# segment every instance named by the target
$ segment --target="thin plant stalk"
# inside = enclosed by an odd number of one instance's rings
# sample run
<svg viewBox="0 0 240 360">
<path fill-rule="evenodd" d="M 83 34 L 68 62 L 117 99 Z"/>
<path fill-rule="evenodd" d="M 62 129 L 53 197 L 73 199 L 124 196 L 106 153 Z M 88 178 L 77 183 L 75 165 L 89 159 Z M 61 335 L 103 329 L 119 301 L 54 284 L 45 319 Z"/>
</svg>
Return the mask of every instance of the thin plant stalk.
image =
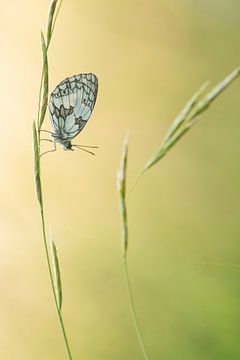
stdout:
<svg viewBox="0 0 240 360">
<path fill-rule="evenodd" d="M 122 158 L 117 178 L 117 185 L 119 196 L 119 204 L 121 220 L 121 230 L 122 234 L 121 239 L 122 249 L 123 267 L 125 284 L 128 298 L 129 306 L 130 311 L 134 327 L 142 354 L 145 360 L 150 360 L 145 344 L 144 339 L 139 323 L 136 310 L 135 305 L 133 298 L 132 289 L 129 275 L 127 259 L 128 241 L 128 222 L 127 217 L 126 194 L 126 174 L 127 168 L 128 146 L 128 135 L 126 135 L 123 147 L 123 151 Z"/>
<path fill-rule="evenodd" d="M 41 212 L 42 232 L 43 236 L 45 252 L 47 261 L 47 265 L 50 278 L 51 285 L 54 299 L 54 303 L 56 308 L 60 326 L 64 340 L 65 345 L 69 360 L 72 360 L 73 358 L 71 354 L 71 351 L 66 332 L 64 322 L 61 311 L 61 306 L 59 306 L 59 304 L 57 296 L 56 289 L 54 285 L 54 279 L 51 266 L 50 257 L 47 241 L 45 225 L 45 222 L 44 211 L 42 207 Z"/>
<path fill-rule="evenodd" d="M 222 81 L 203 97 L 203 93 L 209 83 L 206 83 L 192 96 L 183 109 L 175 119 L 169 128 L 158 150 L 149 160 L 142 169 L 132 186 L 128 195 L 129 196 L 144 173 L 148 170 L 166 155 L 167 153 L 188 131 L 199 119 L 199 115 L 209 108 L 210 104 L 237 78 L 240 76 L 240 66 L 233 71 Z M 147 352 L 137 315 L 133 298 L 131 284 L 128 269 L 127 259 L 128 243 L 129 243 L 128 230 L 127 208 L 126 201 L 126 176 L 128 152 L 128 136 L 126 136 L 123 147 L 122 158 L 117 176 L 117 186 L 119 197 L 121 225 L 121 234 L 122 251 L 124 274 L 130 310 L 135 330 L 142 353 L 145 360 L 149 360 L 150 358 Z"/>
<path fill-rule="evenodd" d="M 134 327 L 137 337 L 139 345 L 140 346 L 143 357 L 146 360 L 150 360 L 150 358 L 147 352 L 147 351 L 143 335 L 140 326 L 138 319 L 134 301 L 132 293 L 132 289 L 129 274 L 128 267 L 127 258 L 123 258 L 123 264 L 124 276 L 127 293 L 129 303 L 129 307 Z"/>
<path fill-rule="evenodd" d="M 47 27 L 47 36 L 46 41 L 42 32 L 41 34 L 42 48 L 42 62 L 43 62 L 41 75 L 38 106 L 37 124 L 33 122 L 33 143 L 34 165 L 34 169 L 35 187 L 40 210 L 42 233 L 47 264 L 54 301 L 60 326 L 69 360 L 73 359 L 70 348 L 69 342 L 67 336 L 61 311 L 62 300 L 59 300 L 59 294 L 62 294 L 59 265 L 55 244 L 54 245 L 52 266 L 51 267 L 50 254 L 46 233 L 45 220 L 45 215 L 43 201 L 41 175 L 40 139 L 41 128 L 45 117 L 48 100 L 48 59 L 47 55 L 53 32 L 53 27 L 56 21 L 62 2 L 61 0 L 58 7 L 58 0 L 52 0 L 49 11 Z M 56 277 L 53 276 L 53 270 Z M 56 15 L 54 15 L 56 10 Z"/>
</svg>

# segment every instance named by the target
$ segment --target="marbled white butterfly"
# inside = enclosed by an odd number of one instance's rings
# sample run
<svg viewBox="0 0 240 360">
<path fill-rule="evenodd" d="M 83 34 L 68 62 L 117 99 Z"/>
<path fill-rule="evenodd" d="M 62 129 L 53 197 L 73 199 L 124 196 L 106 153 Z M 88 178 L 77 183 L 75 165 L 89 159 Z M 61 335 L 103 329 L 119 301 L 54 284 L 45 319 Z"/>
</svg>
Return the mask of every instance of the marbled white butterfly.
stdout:
<svg viewBox="0 0 240 360">
<path fill-rule="evenodd" d="M 50 117 L 53 129 L 51 133 L 54 143 L 58 142 L 63 146 L 64 150 L 73 150 L 72 147 L 74 146 L 86 151 L 88 151 L 81 147 L 90 147 L 92 146 L 74 145 L 71 143 L 72 139 L 76 137 L 83 129 L 91 115 L 95 104 L 98 90 L 98 80 L 96 76 L 90 72 L 86 74 L 82 74 L 69 77 L 62 81 L 53 91 L 50 96 L 49 108 L 50 112 Z"/>
</svg>

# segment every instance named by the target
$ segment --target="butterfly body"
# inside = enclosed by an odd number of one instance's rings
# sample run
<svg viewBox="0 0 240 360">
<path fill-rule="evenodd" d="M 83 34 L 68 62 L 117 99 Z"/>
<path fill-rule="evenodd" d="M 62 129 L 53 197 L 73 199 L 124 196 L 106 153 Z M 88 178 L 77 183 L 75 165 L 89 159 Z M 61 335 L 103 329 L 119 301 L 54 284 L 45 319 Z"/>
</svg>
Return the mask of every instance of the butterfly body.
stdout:
<svg viewBox="0 0 240 360">
<path fill-rule="evenodd" d="M 96 100 L 98 88 L 98 78 L 92 73 L 75 75 L 64 80 L 57 86 L 51 94 L 49 106 L 51 123 L 52 123 L 53 131 L 51 134 L 54 142 L 58 142 L 63 146 L 64 150 L 73 150 L 71 142 L 82 130 L 90 117 L 94 107 Z"/>
</svg>

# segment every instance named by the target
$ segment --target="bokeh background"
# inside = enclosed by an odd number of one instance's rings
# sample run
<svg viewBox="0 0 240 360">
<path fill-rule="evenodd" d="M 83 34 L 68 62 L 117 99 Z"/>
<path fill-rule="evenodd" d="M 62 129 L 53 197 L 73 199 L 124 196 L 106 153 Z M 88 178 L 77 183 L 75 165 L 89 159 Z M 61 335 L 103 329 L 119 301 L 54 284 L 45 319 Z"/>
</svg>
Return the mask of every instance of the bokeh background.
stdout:
<svg viewBox="0 0 240 360">
<path fill-rule="evenodd" d="M 128 186 L 132 183 L 139 170 L 157 148 L 172 120 L 195 90 L 208 79 L 213 85 L 240 64 L 240 2 L 236 0 L 156 0 L 90 1 L 70 0 L 63 2 L 49 53 L 50 83 L 51 91 L 64 77 L 83 72 L 95 72 L 99 78 L 99 94 L 94 112 L 88 124 L 78 138 L 79 143 L 100 146 L 95 157 L 80 151 L 65 152 L 58 146 L 58 151 L 43 158 L 43 177 L 44 195 L 47 217 L 47 230 L 51 228 L 58 247 L 64 292 L 63 313 L 75 359 L 98 360 L 142 359 L 131 321 L 123 280 L 120 245 L 120 231 L 116 185 L 116 171 L 118 167 L 123 139 L 128 128 L 130 132 Z M 239 189 L 240 177 L 239 163 L 240 149 L 240 80 L 237 80 L 210 108 L 196 127 L 156 166 L 147 173 L 136 188 L 129 201 L 130 242 L 129 247 L 129 265 L 137 311 L 151 359 L 180 360 L 240 359 L 240 245 L 240 193 Z M 67 359 L 54 308 L 42 242 L 39 214 L 33 184 L 32 143 L 32 122 L 36 115 L 41 66 L 40 43 L 40 29 L 45 27 L 49 1 L 34 2 L 30 0 L 1 2 L 1 64 L 0 199 L 1 242 L 0 248 L 0 359 L 31 359 L 40 360 Z M 44 127 L 51 130 L 48 115 Z"/>
</svg>

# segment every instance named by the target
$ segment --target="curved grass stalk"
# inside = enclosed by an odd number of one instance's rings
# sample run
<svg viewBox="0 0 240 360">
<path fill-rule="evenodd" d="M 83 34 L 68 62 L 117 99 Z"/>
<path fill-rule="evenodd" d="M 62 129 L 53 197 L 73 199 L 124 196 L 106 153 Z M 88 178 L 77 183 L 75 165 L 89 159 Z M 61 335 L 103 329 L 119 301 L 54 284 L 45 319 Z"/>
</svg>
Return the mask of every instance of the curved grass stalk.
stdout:
<svg viewBox="0 0 240 360">
<path fill-rule="evenodd" d="M 55 284 L 51 266 L 50 258 L 50 254 L 47 242 L 46 231 L 45 226 L 45 222 L 44 211 L 42 207 L 41 212 L 42 231 L 43 237 L 45 250 L 47 262 L 48 271 L 49 273 L 52 290 L 54 299 L 54 303 L 56 308 L 59 321 L 61 330 L 64 340 L 65 345 L 69 360 L 73 360 L 70 347 L 67 336 L 63 319 L 61 311 L 61 301 L 59 304 L 57 293 L 57 289 L 60 289 Z"/>
<path fill-rule="evenodd" d="M 129 307 L 134 327 L 142 354 L 145 360 L 150 360 L 145 344 L 143 335 L 140 327 L 134 302 L 133 297 L 131 284 L 129 274 L 127 261 L 128 239 L 128 222 L 127 218 L 126 195 L 126 173 L 127 167 L 128 145 L 128 135 L 126 135 L 123 147 L 123 151 L 122 158 L 120 166 L 117 177 L 117 185 L 119 196 L 120 213 L 121 219 L 122 241 L 122 250 L 123 264 L 124 276 L 129 305 Z"/>
<path fill-rule="evenodd" d="M 143 335 L 140 326 L 138 319 L 134 301 L 132 291 L 131 283 L 129 275 L 127 260 L 125 257 L 123 260 L 123 265 L 125 282 L 127 293 L 129 303 L 129 307 L 133 323 L 138 340 L 142 353 L 143 356 L 145 360 L 150 360 L 150 358 L 147 351 Z"/>
<path fill-rule="evenodd" d="M 60 295 L 62 292 L 60 277 L 60 271 L 55 244 L 53 244 L 52 265 L 51 267 L 50 253 L 46 234 L 45 221 L 45 217 L 43 201 L 41 177 L 40 141 L 40 133 L 43 122 L 44 121 L 47 108 L 48 98 L 48 62 L 47 53 L 50 44 L 54 26 L 63 0 L 60 1 L 55 17 L 54 16 L 58 1 L 59 0 L 52 0 L 49 11 L 47 29 L 47 38 L 46 42 L 43 33 L 41 33 L 42 47 L 42 57 L 43 61 L 40 84 L 38 103 L 37 125 L 33 122 L 33 142 L 34 164 L 34 171 L 35 187 L 40 210 L 42 233 L 47 264 L 54 301 L 60 326 L 69 360 L 73 359 L 62 316 L 61 309 L 62 299 Z"/>
<path fill-rule="evenodd" d="M 166 155 L 169 150 L 182 138 L 199 119 L 199 117 L 204 111 L 208 109 L 211 104 L 234 80 L 240 76 L 240 66 L 233 71 L 222 81 L 203 97 L 203 93 L 209 83 L 206 83 L 192 96 L 178 116 L 174 120 L 156 153 L 150 158 L 136 178 L 128 194 L 128 198 L 131 195 L 142 175 Z M 147 352 L 143 336 L 140 327 L 133 298 L 131 284 L 129 275 L 127 262 L 128 238 L 128 225 L 126 199 L 126 177 L 128 148 L 128 136 L 126 136 L 123 148 L 122 159 L 118 173 L 117 180 L 117 185 L 119 196 L 122 239 L 122 250 L 124 274 L 130 310 L 135 330 L 142 353 L 145 360 L 151 360 Z"/>
</svg>

